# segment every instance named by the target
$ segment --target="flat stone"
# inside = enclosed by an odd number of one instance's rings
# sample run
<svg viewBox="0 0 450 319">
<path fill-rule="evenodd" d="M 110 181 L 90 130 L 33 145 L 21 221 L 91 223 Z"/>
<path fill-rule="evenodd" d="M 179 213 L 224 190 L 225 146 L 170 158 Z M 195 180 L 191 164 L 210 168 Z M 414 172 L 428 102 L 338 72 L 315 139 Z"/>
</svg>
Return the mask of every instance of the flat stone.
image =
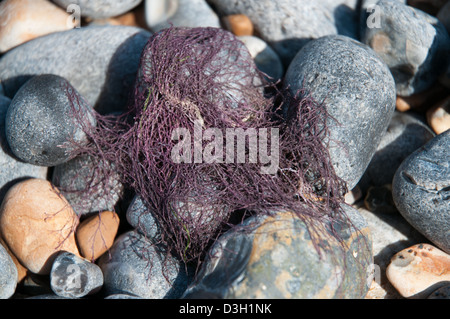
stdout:
<svg viewBox="0 0 450 319">
<path fill-rule="evenodd" d="M 283 63 L 284 67 L 288 66 L 298 51 L 312 39 L 316 39 L 326 35 L 339 34 L 348 36 L 356 39 L 358 32 L 358 19 L 357 6 L 358 0 L 326 0 L 320 1 L 298 0 L 281 0 L 276 1 L 266 0 L 249 0 L 245 1 L 235 0 L 210 0 L 209 2 L 213 6 L 220 16 L 225 16 L 235 14 L 244 14 L 249 17 L 253 24 L 256 33 L 276 51 Z"/>
<path fill-rule="evenodd" d="M 401 96 L 409 96 L 423 91 L 431 86 L 445 69 L 450 61 L 450 38 L 442 23 L 435 17 L 415 8 L 403 4 L 398 1 L 386 0 L 381 0 L 376 3 L 379 21 L 379 27 L 366 27 L 361 37 L 361 41 L 372 47 L 389 67 L 396 82 L 397 93 Z"/>
<path fill-rule="evenodd" d="M 114 242 L 119 226 L 120 221 L 117 213 L 109 211 L 103 211 L 82 221 L 77 228 L 76 233 L 76 238 L 81 255 L 85 258 L 93 262 L 109 249 L 110 249 Z"/>
<path fill-rule="evenodd" d="M 153 243 L 149 241 L 142 235 L 134 231 L 128 231 L 117 238 L 112 248 L 110 249 L 109 254 L 105 254 L 100 258 L 98 263 L 102 270 L 104 275 L 104 288 L 105 294 L 110 295 L 121 293 L 129 294 L 148 299 L 175 299 L 180 297 L 186 288 L 190 281 L 183 264 L 163 251 Z"/>
<path fill-rule="evenodd" d="M 81 298 L 95 293 L 99 291 L 103 284 L 103 275 L 99 266 L 69 252 L 60 252 L 54 260 L 50 274 L 50 282 L 53 292 L 58 296 L 70 298 Z"/>
<path fill-rule="evenodd" d="M 123 194 L 124 186 L 120 181 L 120 175 L 112 173 L 110 176 L 105 173 L 106 167 L 113 164 L 102 164 L 88 155 L 81 155 L 54 167 L 52 177 L 52 182 L 61 192 L 69 202 L 79 217 L 89 214 L 105 210 L 114 210 L 115 206 L 119 201 Z M 112 170 L 107 170 L 109 174 Z"/>
<path fill-rule="evenodd" d="M 101 113 L 108 113 L 126 109 L 129 93 L 133 86 L 139 62 L 140 55 L 150 36 L 149 32 L 139 28 L 124 26 L 90 26 L 51 34 L 37 38 L 7 52 L 0 60 L 0 81 L 7 97 L 12 98 L 23 84 L 33 75 L 44 74 L 55 74 L 64 78 L 87 100 L 88 104 Z"/>
<path fill-rule="evenodd" d="M 394 202 L 397 208 L 404 218 L 435 245 L 444 251 L 450 254 L 450 237 L 448 236 L 450 229 L 450 201 L 448 200 L 450 195 L 450 158 L 447 153 L 450 147 L 450 130 L 438 135 L 432 139 L 405 159 L 398 169 L 393 179 L 392 185 Z"/>
<path fill-rule="evenodd" d="M 49 168 L 26 163 L 16 157 L 11 150 L 6 138 L 5 129 L 5 119 L 7 111 L 11 101 L 10 99 L 0 94 L 0 203 L 1 203 L 7 191 L 16 183 L 26 178 L 37 178 L 46 179 Z"/>
<path fill-rule="evenodd" d="M 49 274 L 56 253 L 63 250 L 79 255 L 78 249 L 75 240 L 74 231 L 78 223 L 78 218 L 68 203 L 51 183 L 45 180 L 37 179 L 29 179 L 14 185 L 7 193 L 0 209 L 0 232 L 6 244 L 22 265 L 35 274 Z"/>
<path fill-rule="evenodd" d="M 95 119 L 91 108 L 86 102 L 70 84 L 67 80 L 56 75 L 48 74 L 34 76 L 22 86 L 12 100 L 5 117 L 5 130 L 8 143 L 13 153 L 23 161 L 31 164 L 50 167 L 69 161 L 74 156 L 70 153 L 76 149 L 75 143 L 82 144 L 87 142 L 87 138 L 82 127 L 95 125 Z M 78 114 L 74 114 L 75 107 Z"/>
<path fill-rule="evenodd" d="M 2 21 L 0 28 L 0 53 L 3 53 L 21 44 L 38 37 L 55 32 L 65 31 L 73 28 L 74 24 L 70 23 L 70 18 L 69 14 L 49 1 L 43 0 L 5 0 L 0 3 L 0 18 Z"/>
<path fill-rule="evenodd" d="M 386 271 L 387 276 L 389 280 L 395 287 L 403 297 L 410 298 L 426 298 L 434 291 L 440 287 L 447 285 L 450 280 L 450 255 L 447 254 L 433 246 L 428 244 L 417 244 L 401 251 L 394 256 Z"/>
<path fill-rule="evenodd" d="M 18 271 L 12 259 L 6 250 L 0 242 L 0 299 L 7 299 L 11 297 L 14 293 L 17 285 Z"/>
<path fill-rule="evenodd" d="M 308 299 L 317 298 L 321 299 L 338 298 L 363 298 L 369 289 L 368 269 L 372 262 L 371 245 L 365 222 L 353 207 L 346 206 L 345 211 L 360 232 L 354 232 L 348 224 L 343 223 L 336 229 L 345 242 L 345 251 L 319 224 L 321 256 L 317 251 L 304 223 L 290 212 L 281 211 L 269 217 L 251 217 L 244 222 L 243 227 L 237 226 L 221 236 L 211 249 L 209 254 L 194 282 L 189 286 L 183 298 L 242 298 L 259 299 L 271 298 L 280 299 L 303 298 Z"/>
<path fill-rule="evenodd" d="M 67 11 L 70 5 L 75 5 L 79 7 L 79 12 L 82 17 L 97 18 L 107 18 L 117 16 L 125 13 L 131 10 L 140 4 L 143 0 L 52 0 L 58 5 Z"/>
<path fill-rule="evenodd" d="M 324 102 L 331 117 L 327 122 L 330 134 L 329 141 L 325 141 L 328 146 L 332 163 L 338 176 L 347 182 L 348 190 L 353 189 L 361 178 L 374 154 L 378 145 L 386 131 L 395 109 L 395 84 L 391 74 L 385 63 L 368 47 L 348 37 L 337 35 L 332 35 L 311 41 L 298 53 L 286 72 L 284 85 L 289 86 L 289 90 L 295 94 L 297 90 L 302 89 L 319 103 Z"/>
</svg>

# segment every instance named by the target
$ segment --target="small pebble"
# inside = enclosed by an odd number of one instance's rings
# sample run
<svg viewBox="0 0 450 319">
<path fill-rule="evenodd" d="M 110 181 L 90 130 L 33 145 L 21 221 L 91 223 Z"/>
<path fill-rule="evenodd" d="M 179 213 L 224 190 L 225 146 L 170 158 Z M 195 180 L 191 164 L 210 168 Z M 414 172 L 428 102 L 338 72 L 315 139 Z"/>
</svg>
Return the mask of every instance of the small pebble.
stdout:
<svg viewBox="0 0 450 319">
<path fill-rule="evenodd" d="M 92 263 L 87 260 L 68 252 L 60 252 L 54 260 L 50 274 L 50 282 L 53 292 L 60 297 L 73 298 L 81 298 L 95 293 L 99 291 L 103 284 L 103 275 L 101 269 L 96 264 Z"/>
<path fill-rule="evenodd" d="M 225 28 L 237 36 L 252 36 L 254 32 L 254 30 L 253 25 L 251 21 L 246 15 L 242 14 L 237 14 L 233 15 L 229 15 L 222 18 Z"/>
<path fill-rule="evenodd" d="M 152 29 L 163 23 L 167 21 L 177 12 L 179 4 L 177 0 L 145 0 L 145 17 L 147 25 L 150 29 Z"/>
<path fill-rule="evenodd" d="M 81 255 L 85 258 L 93 262 L 109 249 L 110 249 L 114 242 L 119 226 L 119 217 L 115 212 L 107 211 L 103 211 L 96 215 L 90 217 L 81 222 L 77 228 L 76 233 L 76 238 Z"/>
<path fill-rule="evenodd" d="M 430 88 L 422 92 L 408 96 L 403 97 L 397 95 L 396 106 L 397 111 L 402 112 L 413 111 L 418 112 L 422 112 L 428 109 L 435 104 L 447 96 L 447 90 L 444 86 L 439 84 L 435 84 Z"/>
<path fill-rule="evenodd" d="M 402 296 L 408 298 L 426 298 L 434 291 L 441 286 L 447 285 L 450 280 L 450 255 L 447 254 L 433 246 L 428 244 L 417 244 L 401 251 L 392 257 L 391 262 L 387 268 L 386 273 L 389 280 Z"/>
<path fill-rule="evenodd" d="M 40 179 L 28 179 L 13 186 L 6 195 L 0 209 L 0 232 L 5 242 L 23 266 L 35 274 L 49 274 L 56 252 L 63 250 L 79 255 L 74 234 L 75 229 L 78 224 L 78 218 L 66 200 L 50 182 Z"/>
<path fill-rule="evenodd" d="M 14 293 L 17 285 L 18 279 L 18 271 L 12 259 L 2 244 L 0 242 L 0 299 L 7 299 L 11 297 Z"/>
<path fill-rule="evenodd" d="M 0 19 L 2 22 L 0 26 L 0 53 L 3 53 L 21 44 L 41 36 L 56 32 L 72 29 L 75 25 L 71 23 L 69 14 L 51 2 L 46 0 L 5 0 L 0 3 Z"/>
<path fill-rule="evenodd" d="M 80 13 L 82 17 L 99 18 L 105 18 L 114 17 L 125 13 L 131 10 L 140 4 L 143 0 L 53 0 L 57 5 L 66 10 L 68 9 L 70 5 L 77 5 L 80 9 Z"/>
<path fill-rule="evenodd" d="M 450 94 L 446 99 L 442 101 L 432 108 L 428 110 L 426 114 L 428 123 L 433 130 L 436 134 L 440 134 L 450 129 Z"/>
</svg>

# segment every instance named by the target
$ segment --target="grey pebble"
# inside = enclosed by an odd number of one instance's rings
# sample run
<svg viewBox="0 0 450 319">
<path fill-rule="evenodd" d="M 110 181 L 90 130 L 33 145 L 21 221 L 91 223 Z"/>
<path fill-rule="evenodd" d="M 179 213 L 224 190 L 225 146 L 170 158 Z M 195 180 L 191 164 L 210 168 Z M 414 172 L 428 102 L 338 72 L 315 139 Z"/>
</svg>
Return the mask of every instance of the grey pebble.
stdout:
<svg viewBox="0 0 450 319">
<path fill-rule="evenodd" d="M 114 17 L 125 13 L 131 10 L 140 4 L 143 0 L 52 0 L 54 2 L 66 11 L 73 14 L 73 5 L 79 6 L 79 11 L 74 12 L 80 13 L 82 17 L 87 17 L 96 19 Z"/>
<path fill-rule="evenodd" d="M 436 136 L 405 159 L 398 169 L 393 179 L 392 187 L 394 203 L 401 214 L 408 222 L 438 247 L 447 253 L 450 253 L 450 158 L 449 154 L 450 144 L 450 130 L 448 130 Z"/>
<path fill-rule="evenodd" d="M 87 141 L 82 125 L 95 125 L 95 119 L 91 108 L 65 78 L 51 74 L 35 75 L 23 85 L 14 97 L 8 109 L 5 120 L 5 128 L 7 141 L 13 153 L 22 160 L 31 164 L 50 167 L 66 162 L 72 158 L 71 152 L 76 148 L 69 143 L 73 142 L 82 144 Z M 73 107 L 80 111 L 78 116 L 73 115 Z M 69 98 L 68 94 L 73 94 L 74 99 Z"/>
<path fill-rule="evenodd" d="M 11 257 L 3 245 L 0 242 L 0 299 L 7 299 L 11 297 L 15 292 L 17 284 L 18 276 L 18 271 Z"/>
<path fill-rule="evenodd" d="M 303 88 L 319 103 L 324 102 L 328 112 L 332 118 L 327 121 L 330 133 L 328 147 L 333 165 L 337 174 L 347 182 L 349 190 L 354 188 L 364 173 L 379 143 L 387 128 L 395 109 L 396 94 L 394 81 L 390 72 L 385 63 L 367 46 L 346 36 L 336 35 L 330 35 L 311 41 L 297 54 L 287 70 L 284 84 L 294 93 Z"/>
<path fill-rule="evenodd" d="M 102 114 L 109 113 L 126 109 L 129 93 L 133 87 L 141 53 L 151 34 L 147 31 L 139 28 L 126 26 L 88 26 L 67 31 L 54 33 L 37 38 L 9 51 L 0 58 L 0 80 L 5 91 L 5 95 L 12 98 L 23 84 L 33 75 L 44 74 L 54 74 L 66 78 L 76 90 L 87 100 L 88 104 Z"/>
<path fill-rule="evenodd" d="M 50 280 L 51 288 L 55 294 L 61 297 L 72 298 L 81 298 L 96 293 L 102 288 L 103 282 L 103 274 L 99 266 L 87 260 L 68 252 L 60 252 L 54 260 L 50 274 Z"/>
</svg>

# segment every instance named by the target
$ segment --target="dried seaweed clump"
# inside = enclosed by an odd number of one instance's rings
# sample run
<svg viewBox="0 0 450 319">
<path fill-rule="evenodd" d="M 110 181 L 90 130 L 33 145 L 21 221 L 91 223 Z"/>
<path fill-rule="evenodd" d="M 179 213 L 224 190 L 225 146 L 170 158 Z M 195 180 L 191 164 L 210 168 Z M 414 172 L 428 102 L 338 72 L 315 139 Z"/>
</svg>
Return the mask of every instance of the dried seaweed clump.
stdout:
<svg viewBox="0 0 450 319">
<path fill-rule="evenodd" d="M 160 230 L 159 242 L 164 244 L 168 252 L 177 255 L 187 262 L 201 261 L 210 245 L 226 229 L 237 212 L 252 214 L 268 214 L 281 209 L 293 211 L 306 222 L 313 233 L 316 225 L 345 218 L 340 208 L 345 190 L 342 180 L 336 176 L 323 142 L 327 135 L 327 113 L 324 104 L 314 101 L 305 91 L 293 96 L 264 81 L 264 76 L 256 68 L 245 46 L 229 32 L 216 28 L 179 28 L 171 27 L 153 35 L 143 51 L 133 96 L 130 100 L 128 113 L 118 116 L 97 116 L 97 127 L 85 127 L 90 142 L 87 146 L 79 145 L 78 154 L 88 154 L 101 162 L 111 162 L 125 185 L 140 195 L 154 216 Z M 231 132 L 235 134 L 234 150 L 230 150 L 231 141 L 225 137 Z M 244 144 L 237 140 L 245 136 Z M 101 172 L 105 177 L 113 172 Z"/>
</svg>

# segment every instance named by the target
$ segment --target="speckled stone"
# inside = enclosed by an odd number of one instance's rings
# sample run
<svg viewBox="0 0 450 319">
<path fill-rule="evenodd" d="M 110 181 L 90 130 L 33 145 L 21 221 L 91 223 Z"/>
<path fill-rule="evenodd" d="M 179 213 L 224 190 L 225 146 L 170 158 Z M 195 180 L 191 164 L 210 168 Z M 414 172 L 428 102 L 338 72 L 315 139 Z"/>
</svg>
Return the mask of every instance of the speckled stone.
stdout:
<svg viewBox="0 0 450 319">
<path fill-rule="evenodd" d="M 438 288 L 447 285 L 450 280 L 450 255 L 447 254 L 433 246 L 428 244 L 417 244 L 401 251 L 394 255 L 386 271 L 387 276 L 389 280 L 395 287 L 403 297 L 410 298 L 425 298 Z"/>
<path fill-rule="evenodd" d="M 126 216 L 127 220 L 130 225 L 142 234 L 149 238 L 156 238 L 160 233 L 160 229 L 158 224 L 153 215 L 149 209 L 146 204 L 139 195 L 135 195 L 127 209 Z"/>
<path fill-rule="evenodd" d="M 0 242 L 0 299 L 8 299 L 14 294 L 17 284 L 18 271 L 12 259 L 6 250 Z"/>
<path fill-rule="evenodd" d="M 11 101 L 10 99 L 0 94 L 0 204 L 2 201 L 4 196 L 11 186 L 25 178 L 33 177 L 31 178 L 39 178 L 43 179 L 47 178 L 48 168 L 23 162 L 14 155 L 10 148 L 6 138 L 5 129 L 5 119 L 7 111 Z"/>
<path fill-rule="evenodd" d="M 133 231 L 128 231 L 117 238 L 109 253 L 104 255 L 100 258 L 98 263 L 102 270 L 104 275 L 104 290 L 105 294 L 110 295 L 121 293 L 135 295 L 147 299 L 168 299 L 179 298 L 186 288 L 190 281 L 183 264 L 179 261 L 172 257 L 164 255 L 163 251 L 137 232 Z"/>
<path fill-rule="evenodd" d="M 66 78 L 76 90 L 87 100 L 88 104 L 101 113 L 106 113 L 123 110 L 126 108 L 130 90 L 133 86 L 139 62 L 140 55 L 151 34 L 147 31 L 139 28 L 124 26 L 90 26 L 54 33 L 35 39 L 9 51 L 0 58 L 0 81 L 3 86 L 6 96 L 13 98 L 17 91 L 31 76 L 41 74 L 54 74 Z"/>
<path fill-rule="evenodd" d="M 358 26 L 357 0 L 324 0 L 320 1 L 300 0 L 280 0 L 276 1 L 266 0 L 209 0 L 220 16 L 235 14 L 244 14 L 248 16 L 254 25 L 255 32 L 277 52 L 285 67 L 287 67 L 298 51 L 309 41 L 326 35 L 337 34 L 345 35 L 357 39 Z"/>
<path fill-rule="evenodd" d="M 346 182 L 349 190 L 354 188 L 364 173 L 382 138 L 394 113 L 396 96 L 394 79 L 386 65 L 369 47 L 348 37 L 337 35 L 333 35 L 310 41 L 296 56 L 286 72 L 284 85 L 288 86 L 293 93 L 302 88 L 317 101 L 324 102 L 331 117 L 327 122 L 330 133 L 330 138 L 328 146 L 332 162 L 337 174 Z"/>
<path fill-rule="evenodd" d="M 394 202 L 398 210 L 407 221 L 433 243 L 445 252 L 450 253 L 450 200 L 450 159 L 449 155 L 450 143 L 450 130 L 438 135 L 432 139 L 405 159 L 398 169 L 393 179 L 392 185 Z"/>
<path fill-rule="evenodd" d="M 70 152 L 74 150 L 76 146 L 69 144 L 73 142 L 82 144 L 88 141 L 81 125 L 95 125 L 95 119 L 91 108 L 66 79 L 52 74 L 36 75 L 25 83 L 13 98 L 6 114 L 5 121 L 5 130 L 8 143 L 13 153 L 19 158 L 25 162 L 36 165 L 51 167 L 68 161 L 73 157 Z M 79 115 L 74 115 L 72 108 L 76 108 Z M 73 102 L 69 97 L 69 93 L 74 96 Z"/>
<path fill-rule="evenodd" d="M 62 8 L 66 10 L 71 4 L 79 6 L 80 10 L 81 17 L 98 18 L 107 18 L 117 16 L 127 12 L 131 10 L 140 4 L 143 0 L 52 0 Z"/>
<path fill-rule="evenodd" d="M 101 269 L 96 264 L 92 263 L 87 260 L 68 252 L 60 252 L 54 260 L 50 274 L 50 282 L 53 292 L 58 296 L 70 298 L 81 298 L 95 293 L 99 291 L 103 284 L 103 275 Z"/>
<path fill-rule="evenodd" d="M 304 223 L 290 212 L 280 212 L 268 217 L 251 217 L 244 222 L 244 228 L 235 228 L 222 235 L 211 249 L 209 256 L 192 285 L 186 291 L 184 298 L 264 298 L 286 299 L 297 298 L 318 298 L 322 299 L 337 298 L 363 298 L 369 289 L 368 268 L 372 260 L 371 244 L 367 227 L 364 220 L 355 209 L 346 206 L 345 211 L 361 231 L 358 235 L 343 223 L 337 228 L 345 243 L 345 251 L 342 250 L 336 240 L 324 235 L 320 238 L 321 257 L 319 257 Z M 344 261 L 347 265 L 344 271 Z M 328 234 L 325 229 L 320 230 Z"/>
<path fill-rule="evenodd" d="M 371 46 L 388 65 L 394 77 L 398 95 L 405 96 L 420 92 L 430 87 L 436 80 L 441 73 L 445 71 L 450 60 L 450 38 L 442 23 L 435 17 L 417 9 L 393 0 L 381 0 L 376 3 L 378 9 L 380 22 L 379 27 L 366 27 L 361 37 L 361 41 Z"/>
</svg>

